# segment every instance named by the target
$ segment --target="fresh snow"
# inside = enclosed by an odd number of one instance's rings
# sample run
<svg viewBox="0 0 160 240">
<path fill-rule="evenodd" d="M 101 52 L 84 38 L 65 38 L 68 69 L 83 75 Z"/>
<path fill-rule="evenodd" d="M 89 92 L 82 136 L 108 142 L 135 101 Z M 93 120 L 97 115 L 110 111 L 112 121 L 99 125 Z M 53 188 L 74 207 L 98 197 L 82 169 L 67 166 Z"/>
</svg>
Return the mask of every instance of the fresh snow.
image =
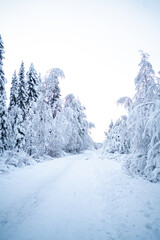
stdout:
<svg viewBox="0 0 160 240">
<path fill-rule="evenodd" d="M 43 162 L 23 168 L 17 168 L 14 172 L 0 176 L 0 240 L 160 240 L 160 183 L 152 183 L 142 178 L 129 176 L 123 169 L 121 161 L 116 161 L 114 155 L 102 157 L 98 152 L 86 151 L 84 154 L 74 155 Z"/>
</svg>

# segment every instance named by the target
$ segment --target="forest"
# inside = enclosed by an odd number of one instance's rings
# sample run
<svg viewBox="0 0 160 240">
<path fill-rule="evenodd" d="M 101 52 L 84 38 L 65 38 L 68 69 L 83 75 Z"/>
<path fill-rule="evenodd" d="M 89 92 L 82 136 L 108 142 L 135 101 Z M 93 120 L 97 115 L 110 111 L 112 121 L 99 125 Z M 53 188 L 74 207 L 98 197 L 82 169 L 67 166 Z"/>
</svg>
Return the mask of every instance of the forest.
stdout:
<svg viewBox="0 0 160 240">
<path fill-rule="evenodd" d="M 34 159 L 38 159 L 42 156 L 59 157 L 68 154 L 76 154 L 88 149 L 95 149 L 96 144 L 93 141 L 90 135 L 90 131 L 94 124 L 88 121 L 85 112 L 85 108 L 77 98 L 73 94 L 69 94 L 62 100 L 61 93 L 59 85 L 59 79 L 65 77 L 63 71 L 58 68 L 51 68 L 42 80 L 41 76 L 35 69 L 32 62 L 29 69 L 25 74 L 24 62 L 22 62 L 18 73 L 13 73 L 9 102 L 8 107 L 6 101 L 6 91 L 5 87 L 6 81 L 3 69 L 4 47 L 2 39 L 0 36 L 0 154 L 4 165 L 8 164 L 16 166 L 20 166 L 29 164 L 30 155 Z M 149 54 L 140 51 L 141 59 L 139 66 L 139 72 L 135 80 L 135 94 L 132 98 L 126 97 L 121 98 L 116 102 L 123 105 L 127 110 L 127 116 L 122 116 L 115 122 L 111 122 L 106 133 L 106 138 L 102 145 L 100 151 L 102 155 L 113 154 L 117 153 L 125 156 L 124 168 L 132 175 L 137 174 L 146 178 L 151 181 L 156 182 L 160 180 L 160 83 L 160 77 L 156 75 L 149 60 Z"/>
<path fill-rule="evenodd" d="M 25 67 L 22 61 L 18 75 L 18 77 L 15 70 L 12 79 L 9 103 L 8 108 L 6 105 L 6 94 L 5 85 L 6 81 L 2 65 L 4 49 L 2 40 L 0 37 L 0 115 L 1 119 L 0 126 L 0 153 L 3 154 L 5 150 L 20 152 L 25 151 L 29 156 L 33 155 L 37 157 L 45 154 L 54 157 L 62 156 L 64 152 L 69 153 L 78 153 L 83 150 L 89 148 L 94 144 L 89 134 L 90 129 L 93 127 L 93 124 L 88 122 L 85 113 L 85 109 L 80 102 L 73 94 L 68 94 L 63 100 L 61 97 L 59 82 L 59 78 L 64 78 L 64 74 L 61 69 L 55 68 L 49 70 L 43 80 L 41 78 L 36 71 L 32 63 L 27 73 L 25 75 Z"/>
</svg>

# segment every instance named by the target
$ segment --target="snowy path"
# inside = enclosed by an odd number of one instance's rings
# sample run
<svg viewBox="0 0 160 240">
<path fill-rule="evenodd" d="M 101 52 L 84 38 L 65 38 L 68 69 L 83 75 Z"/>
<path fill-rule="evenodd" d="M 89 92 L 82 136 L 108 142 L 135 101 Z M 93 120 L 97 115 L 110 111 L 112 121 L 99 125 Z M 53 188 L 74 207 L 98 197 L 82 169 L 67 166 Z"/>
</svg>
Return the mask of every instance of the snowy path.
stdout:
<svg viewBox="0 0 160 240">
<path fill-rule="evenodd" d="M 113 160 L 103 159 L 95 152 L 87 152 L 84 154 L 57 159 L 21 169 L 17 169 L 15 172 L 5 176 L 0 176 L 0 240 L 160 240 L 160 184 L 154 184 L 139 178 L 133 178 L 124 173 L 121 168 L 121 164 Z"/>
</svg>

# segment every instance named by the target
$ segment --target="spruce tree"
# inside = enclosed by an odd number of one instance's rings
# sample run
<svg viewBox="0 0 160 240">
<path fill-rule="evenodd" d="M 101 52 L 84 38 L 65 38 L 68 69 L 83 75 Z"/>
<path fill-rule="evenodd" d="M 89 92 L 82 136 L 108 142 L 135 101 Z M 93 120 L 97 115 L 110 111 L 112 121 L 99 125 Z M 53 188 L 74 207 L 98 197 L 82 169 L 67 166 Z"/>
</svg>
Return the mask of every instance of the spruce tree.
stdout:
<svg viewBox="0 0 160 240">
<path fill-rule="evenodd" d="M 26 104 L 28 108 L 30 107 L 31 103 L 36 101 L 38 96 L 37 88 L 38 86 L 38 76 L 36 70 L 34 68 L 33 62 L 30 66 L 29 71 L 27 73 L 27 95 Z"/>
<path fill-rule="evenodd" d="M 59 82 L 58 78 L 64 78 L 64 74 L 62 70 L 58 68 L 54 68 L 49 70 L 45 78 L 46 94 L 48 103 L 51 107 L 52 108 L 52 112 L 53 118 L 55 118 L 57 113 L 61 108 L 61 107 L 58 100 L 59 99 L 61 95 L 60 94 Z"/>
<path fill-rule="evenodd" d="M 19 108 L 22 110 L 23 115 L 23 119 L 25 118 L 26 112 L 26 100 L 27 96 L 26 91 L 25 73 L 24 65 L 23 61 L 22 61 L 19 72 L 19 78 L 18 93 L 17 103 Z"/>
<path fill-rule="evenodd" d="M 2 154 L 5 149 L 6 151 L 7 145 L 7 117 L 6 100 L 6 93 L 5 86 L 6 80 L 4 76 L 4 72 L 2 66 L 3 66 L 3 62 L 4 56 L 3 58 L 4 50 L 3 42 L 0 34 L 0 154 Z"/>
<path fill-rule="evenodd" d="M 12 80 L 10 94 L 10 99 L 9 106 L 8 110 L 10 111 L 12 107 L 16 106 L 17 104 L 18 90 L 18 79 L 16 73 L 16 71 L 15 71 L 12 77 Z"/>
<path fill-rule="evenodd" d="M 22 62 L 20 67 L 19 76 L 18 92 L 17 103 L 16 120 L 14 132 L 15 132 L 15 147 L 18 152 L 20 149 L 24 149 L 25 141 L 26 141 L 25 136 L 26 129 L 25 128 L 26 110 L 26 97 L 27 99 L 26 89 L 25 74 L 24 63 Z"/>
<path fill-rule="evenodd" d="M 15 132 L 16 126 L 17 128 L 16 122 L 18 111 L 17 101 L 18 93 L 18 79 L 15 71 L 12 77 L 12 80 L 10 94 L 10 100 L 8 110 L 8 130 L 7 134 L 8 142 L 8 147 L 9 149 L 13 149 L 15 146 L 15 136 L 16 138 Z"/>
</svg>

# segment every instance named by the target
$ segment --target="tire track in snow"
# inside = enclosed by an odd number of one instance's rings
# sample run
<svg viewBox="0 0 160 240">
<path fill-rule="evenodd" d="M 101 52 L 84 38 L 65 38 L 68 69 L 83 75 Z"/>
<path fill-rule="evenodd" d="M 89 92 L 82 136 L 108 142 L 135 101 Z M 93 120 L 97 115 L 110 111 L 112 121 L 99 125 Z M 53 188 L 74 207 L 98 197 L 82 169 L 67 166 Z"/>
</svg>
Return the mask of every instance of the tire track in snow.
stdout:
<svg viewBox="0 0 160 240">
<path fill-rule="evenodd" d="M 20 206 L 23 207 L 23 204 L 18 204 L 18 209 L 14 208 L 13 213 L 14 211 L 15 217 L 18 210 L 22 216 L 19 219 L 9 222 L 13 224 L 6 224 L 7 227 L 2 239 L 9 240 L 32 240 L 62 240 L 102 240 L 106 239 L 106 234 L 103 225 L 103 203 L 95 191 L 95 187 L 97 183 L 93 173 L 92 165 L 90 161 L 91 155 L 89 152 L 78 156 L 72 156 L 72 162 L 66 169 L 62 171 L 54 181 L 53 178 L 46 180 L 46 183 L 40 191 L 34 192 L 35 196 L 33 196 L 29 195 L 27 199 L 29 202 L 23 210 Z M 39 199 L 38 205 L 34 206 L 35 197 Z M 66 157 L 62 162 L 68 161 Z M 30 196 L 32 200 L 28 200 Z M 27 201 L 25 197 L 23 201 Z"/>
<path fill-rule="evenodd" d="M 0 187 L 5 188 L 6 183 L 13 185 L 13 190 L 10 196 L 13 197 L 13 192 L 17 190 L 17 197 L 12 199 L 6 204 L 0 200 L 0 213 L 5 205 L 3 212 L 5 217 L 1 218 L 2 222 L 0 234 L 0 240 L 98 240 L 160 240 L 160 219 L 159 215 L 160 205 L 160 197 L 159 184 L 153 184 L 140 178 L 133 178 L 125 174 L 121 168 L 121 164 L 112 159 L 103 158 L 94 152 L 87 152 L 87 153 L 55 160 L 37 165 L 30 169 L 23 169 L 15 174 L 15 178 L 11 173 L 9 180 L 4 181 L 4 185 L 0 183 Z M 22 180 L 22 186 L 17 189 L 15 185 Z M 29 185 L 26 181 L 30 179 Z M 27 188 L 33 185 L 32 189 Z M 25 188 L 21 188 L 24 184 Z M 4 200 L 7 196 L 6 193 Z M 23 190 L 21 194 L 20 190 Z"/>
</svg>

